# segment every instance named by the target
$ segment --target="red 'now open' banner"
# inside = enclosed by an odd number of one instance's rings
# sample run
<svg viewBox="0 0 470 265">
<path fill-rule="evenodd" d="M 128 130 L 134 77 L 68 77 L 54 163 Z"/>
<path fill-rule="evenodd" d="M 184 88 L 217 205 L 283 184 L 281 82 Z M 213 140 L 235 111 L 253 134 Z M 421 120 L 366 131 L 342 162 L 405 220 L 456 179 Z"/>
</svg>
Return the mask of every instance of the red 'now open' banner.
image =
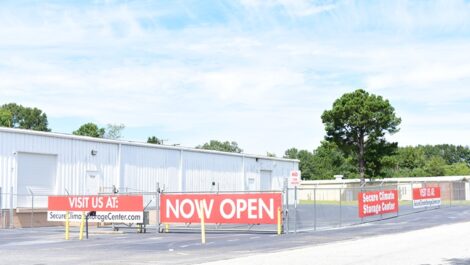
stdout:
<svg viewBox="0 0 470 265">
<path fill-rule="evenodd" d="M 363 218 L 364 217 L 382 214 L 397 212 L 398 210 L 398 194 L 397 190 L 384 190 L 380 191 L 360 192 L 358 194 L 359 213 L 359 217 Z"/>
<path fill-rule="evenodd" d="M 277 224 L 277 211 L 281 210 L 282 204 L 281 193 L 252 193 L 248 194 L 161 194 L 160 219 L 162 223 L 200 223 L 200 217 L 198 213 L 203 212 L 206 223 L 215 223 L 219 224 L 226 223 L 255 224 Z"/>
</svg>

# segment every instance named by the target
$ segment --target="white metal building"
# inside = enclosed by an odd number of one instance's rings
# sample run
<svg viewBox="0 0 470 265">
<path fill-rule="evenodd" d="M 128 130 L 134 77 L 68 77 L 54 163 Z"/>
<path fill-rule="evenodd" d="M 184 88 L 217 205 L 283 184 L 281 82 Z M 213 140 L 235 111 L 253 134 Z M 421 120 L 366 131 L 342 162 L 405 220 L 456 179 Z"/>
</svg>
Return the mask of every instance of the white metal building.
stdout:
<svg viewBox="0 0 470 265">
<path fill-rule="evenodd" d="M 202 150 L 190 148 L 111 140 L 63 134 L 6 128 L 0 128 L 0 186 L 4 194 L 13 190 L 13 194 L 26 195 L 15 197 L 13 204 L 14 208 L 26 207 L 30 205 L 27 195 L 31 193 L 54 194 L 95 194 L 103 187 L 116 187 L 133 191 L 155 191 L 157 182 L 168 191 L 210 191 L 218 188 L 220 191 L 281 190 L 284 179 L 288 177 L 291 170 L 297 170 L 299 161 L 261 156 Z M 9 196 L 1 196 L 2 208 L 6 208 L 10 205 Z"/>
</svg>

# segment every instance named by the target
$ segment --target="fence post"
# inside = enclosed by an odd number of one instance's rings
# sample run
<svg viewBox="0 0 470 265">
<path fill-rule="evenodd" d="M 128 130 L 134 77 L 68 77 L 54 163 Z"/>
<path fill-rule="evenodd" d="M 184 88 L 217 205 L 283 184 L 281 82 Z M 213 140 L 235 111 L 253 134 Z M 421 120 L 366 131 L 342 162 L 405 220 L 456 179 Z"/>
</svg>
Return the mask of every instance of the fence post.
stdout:
<svg viewBox="0 0 470 265">
<path fill-rule="evenodd" d="M 297 231 L 297 186 L 295 186 L 294 189 L 294 219 L 295 217 L 294 224 L 294 233 L 298 232 Z"/>
<path fill-rule="evenodd" d="M 289 192 L 287 179 L 288 178 L 284 179 L 284 184 L 285 198 L 285 202 L 284 202 L 286 207 L 285 208 L 285 223 L 286 223 L 284 227 L 286 233 L 289 233 L 289 205 L 288 194 Z"/>
<path fill-rule="evenodd" d="M 286 190 L 286 222 L 287 227 L 286 229 L 288 234 L 290 232 L 289 225 L 289 187 L 287 187 Z"/>
<path fill-rule="evenodd" d="M 414 197 L 413 192 L 413 181 L 411 181 L 410 184 L 410 193 L 411 191 L 410 195 L 411 207 L 411 212 L 414 212 L 414 200 L 413 195 Z"/>
<path fill-rule="evenodd" d="M 82 240 L 83 238 L 83 233 L 85 222 L 85 212 L 82 212 L 80 227 L 79 238 L 79 240 Z"/>
<path fill-rule="evenodd" d="M 286 225 L 287 219 L 287 212 L 288 206 L 286 202 L 287 184 L 287 178 L 285 178 L 283 182 L 282 193 L 282 204 L 283 204 L 281 216 L 282 218 L 282 229 L 283 233 L 286 233 L 286 229 L 287 229 Z"/>
<path fill-rule="evenodd" d="M 30 223 L 31 228 L 33 227 L 34 213 L 34 194 L 30 188 L 29 191 L 31 194 L 31 225 Z"/>
<path fill-rule="evenodd" d="M 398 194 L 398 199 L 397 212 L 397 216 L 396 214 L 397 218 L 399 216 L 400 202 L 402 198 L 402 194 L 401 189 L 400 182 L 398 181 L 396 189 Z"/>
<path fill-rule="evenodd" d="M 422 188 L 426 188 L 427 190 L 427 183 L 428 182 L 424 181 L 421 187 Z M 427 211 L 430 207 L 427 205 L 425 205 L 424 210 Z"/>
<path fill-rule="evenodd" d="M 204 207 L 203 201 L 200 201 L 200 208 L 199 213 L 201 229 L 201 243 L 204 244 L 206 243 L 206 239 L 205 224 Z"/>
<path fill-rule="evenodd" d="M 14 226 L 13 221 L 14 223 L 13 214 L 13 197 L 14 199 L 13 192 L 13 187 L 10 187 L 10 202 L 9 217 L 10 221 L 9 219 L 9 228 L 14 228 Z"/>
<path fill-rule="evenodd" d="M 69 227 L 70 223 L 69 218 L 70 218 L 69 213 L 69 211 L 66 211 L 66 217 L 65 232 L 65 240 L 69 240 L 69 229 L 70 231 Z"/>
<path fill-rule="evenodd" d="M 2 187 L 0 187 L 0 219 L 1 219 L 0 221 L 2 225 L 0 228 L 4 228 L 3 221 L 4 218 L 3 213 L 3 206 L 2 202 L 3 196 L 2 191 Z"/>
<path fill-rule="evenodd" d="M 451 208 L 452 206 L 452 191 L 453 187 L 452 182 L 449 182 L 449 194 L 450 198 L 449 199 L 449 204 Z"/>
<path fill-rule="evenodd" d="M 341 190 L 342 191 L 340 187 L 339 189 L 339 227 L 343 226 L 342 225 L 342 194 Z"/>
<path fill-rule="evenodd" d="M 317 218 L 316 203 L 316 188 L 318 187 L 314 186 L 314 231 L 316 231 L 317 223 Z"/>
<path fill-rule="evenodd" d="M 383 180 L 380 185 L 380 191 L 383 191 Z M 381 212 L 380 216 L 380 220 L 383 220 L 383 215 Z"/>
<path fill-rule="evenodd" d="M 3 207 L 2 201 L 3 199 L 2 187 L 0 187 L 0 216 L 2 224 L 1 228 L 4 228 L 5 227 L 4 222 Z"/>
<path fill-rule="evenodd" d="M 156 223 L 157 233 L 160 233 L 160 207 L 160 191 L 159 182 L 157 182 L 156 185 L 156 219 Z"/>
</svg>

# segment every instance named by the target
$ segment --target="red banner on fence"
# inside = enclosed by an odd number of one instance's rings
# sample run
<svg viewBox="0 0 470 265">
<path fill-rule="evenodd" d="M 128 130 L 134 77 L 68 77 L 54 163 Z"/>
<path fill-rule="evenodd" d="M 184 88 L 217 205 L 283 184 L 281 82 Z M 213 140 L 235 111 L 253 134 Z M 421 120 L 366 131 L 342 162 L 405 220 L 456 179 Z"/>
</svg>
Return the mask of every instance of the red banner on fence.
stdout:
<svg viewBox="0 0 470 265">
<path fill-rule="evenodd" d="M 48 209 L 47 220 L 53 222 L 62 222 L 68 219 L 71 222 L 81 222 L 83 212 L 96 211 L 96 215 L 87 217 L 89 222 L 103 222 L 136 223 L 143 223 L 143 196 L 48 196 Z"/>
<path fill-rule="evenodd" d="M 143 196 L 48 196 L 48 211 L 117 211 L 143 211 Z"/>
<path fill-rule="evenodd" d="M 277 211 L 282 208 L 282 202 L 281 193 L 252 193 L 248 194 L 161 194 L 160 219 L 162 223 L 200 223 L 200 218 L 198 213 L 203 212 L 206 223 L 214 223 L 218 224 L 227 223 L 256 224 L 277 224 Z"/>
<path fill-rule="evenodd" d="M 441 204 L 441 196 L 440 187 L 425 187 L 421 188 L 414 188 L 413 191 L 413 208 L 433 207 L 442 205 Z"/>
<path fill-rule="evenodd" d="M 364 217 L 382 214 L 397 212 L 398 210 L 398 194 L 397 190 L 382 190 L 384 191 L 358 192 L 359 213 L 359 217 L 363 218 Z"/>
</svg>

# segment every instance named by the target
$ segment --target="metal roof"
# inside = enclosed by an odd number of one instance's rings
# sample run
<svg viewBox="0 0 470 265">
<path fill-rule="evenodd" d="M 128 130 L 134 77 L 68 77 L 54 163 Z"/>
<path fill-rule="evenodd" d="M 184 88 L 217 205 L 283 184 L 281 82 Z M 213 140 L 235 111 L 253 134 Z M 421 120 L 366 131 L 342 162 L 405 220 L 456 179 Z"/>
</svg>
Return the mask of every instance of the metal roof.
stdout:
<svg viewBox="0 0 470 265">
<path fill-rule="evenodd" d="M 255 155 L 251 154 L 239 153 L 226 152 L 210 150 L 198 149 L 189 147 L 166 145 L 145 143 L 141 142 L 124 140 L 116 140 L 75 135 L 62 133 L 37 131 L 23 129 L 0 127 L 0 132 L 24 134 L 49 137 L 54 138 L 71 139 L 94 142 L 116 144 L 135 146 L 154 148 L 176 150 L 195 152 L 203 153 L 216 154 L 231 156 L 264 159 L 269 160 L 291 162 L 300 162 L 299 160 L 264 156 L 262 155 Z"/>
</svg>

